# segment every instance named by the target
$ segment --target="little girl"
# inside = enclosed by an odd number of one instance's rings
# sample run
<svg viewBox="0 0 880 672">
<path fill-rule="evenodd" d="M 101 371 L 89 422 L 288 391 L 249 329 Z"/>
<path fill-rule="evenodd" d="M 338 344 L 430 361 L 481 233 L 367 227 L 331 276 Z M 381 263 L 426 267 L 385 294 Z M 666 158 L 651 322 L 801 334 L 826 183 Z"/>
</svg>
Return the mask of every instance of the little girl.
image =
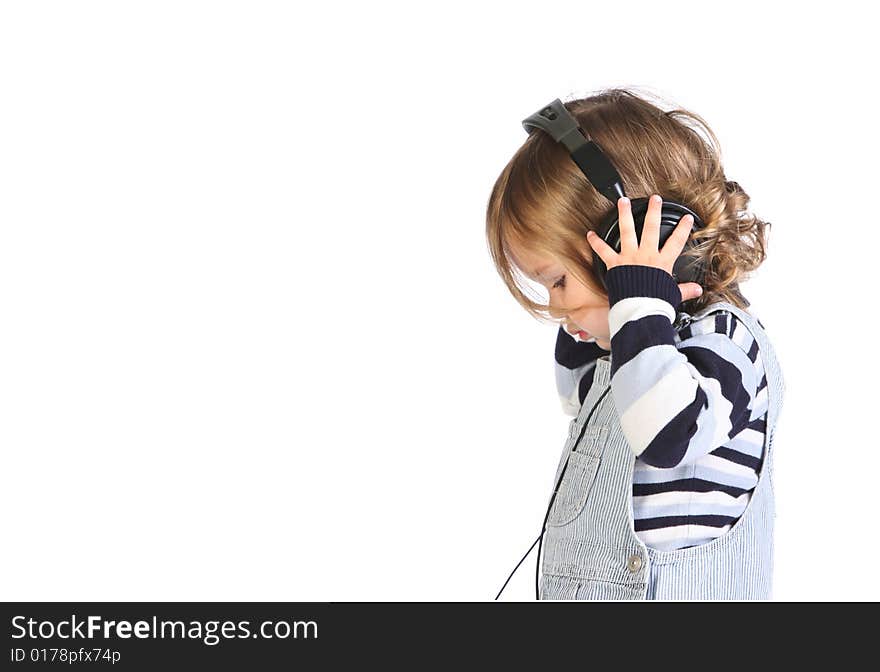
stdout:
<svg viewBox="0 0 880 672">
<path fill-rule="evenodd" d="M 770 599 L 772 591 L 774 502 L 772 484 L 772 443 L 784 393 L 784 379 L 769 338 L 738 287 L 765 259 L 765 222 L 746 212 L 750 196 L 735 182 L 725 179 L 717 138 L 698 114 L 678 109 L 666 111 L 631 90 L 613 89 L 563 105 L 615 166 L 630 197 L 650 197 L 641 237 L 636 234 L 628 198 L 611 201 L 593 186 L 563 146 L 543 131 L 532 133 L 505 167 L 494 186 L 487 208 L 487 237 L 495 266 L 516 300 L 533 316 L 560 321 L 555 347 L 556 384 L 564 412 L 573 416 L 554 482 L 562 476 L 546 519 L 540 599 Z M 662 246 L 658 245 L 661 200 L 680 202 L 699 216 L 703 225 L 698 231 L 689 216 L 682 219 Z M 671 268 L 689 239 L 704 271 L 699 283 L 677 284 Z M 620 250 L 613 249 L 593 232 L 612 207 L 619 210 Z M 545 286 L 548 304 L 533 302 L 515 280 L 516 273 Z M 593 267 L 596 254 L 608 268 L 603 281 Z"/>
</svg>

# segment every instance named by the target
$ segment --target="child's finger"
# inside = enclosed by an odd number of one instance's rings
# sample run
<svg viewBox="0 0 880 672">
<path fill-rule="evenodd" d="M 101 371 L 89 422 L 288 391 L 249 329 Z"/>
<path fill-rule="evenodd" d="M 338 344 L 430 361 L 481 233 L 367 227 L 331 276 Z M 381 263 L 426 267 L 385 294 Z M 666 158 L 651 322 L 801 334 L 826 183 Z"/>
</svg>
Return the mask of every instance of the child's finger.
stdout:
<svg viewBox="0 0 880 672">
<path fill-rule="evenodd" d="M 638 249 L 638 242 L 635 230 L 634 222 L 631 210 L 631 205 L 630 200 L 626 197 L 622 197 L 618 199 L 618 205 L 619 213 L 618 224 L 620 239 L 620 244 L 621 252 L 632 251 Z"/>
<path fill-rule="evenodd" d="M 641 234 L 640 247 L 650 251 L 657 251 L 659 248 L 659 239 L 661 215 L 662 203 L 662 198 L 658 195 L 652 195 L 649 200 L 648 209 L 644 221 L 643 229 Z"/>
<path fill-rule="evenodd" d="M 682 301 L 685 301 L 696 298 L 702 294 L 702 289 L 698 283 L 690 282 L 686 283 L 681 283 L 678 285 L 682 296 Z"/>
<path fill-rule="evenodd" d="M 685 246 L 692 230 L 693 222 L 693 217 L 690 215 L 685 215 L 678 223 L 672 233 L 666 241 L 660 254 L 665 254 L 671 257 L 677 257 L 681 252 Z"/>
<path fill-rule="evenodd" d="M 612 262 L 614 257 L 617 256 L 613 249 L 596 234 L 592 231 L 587 231 L 587 241 L 606 265 L 607 266 Z"/>
</svg>

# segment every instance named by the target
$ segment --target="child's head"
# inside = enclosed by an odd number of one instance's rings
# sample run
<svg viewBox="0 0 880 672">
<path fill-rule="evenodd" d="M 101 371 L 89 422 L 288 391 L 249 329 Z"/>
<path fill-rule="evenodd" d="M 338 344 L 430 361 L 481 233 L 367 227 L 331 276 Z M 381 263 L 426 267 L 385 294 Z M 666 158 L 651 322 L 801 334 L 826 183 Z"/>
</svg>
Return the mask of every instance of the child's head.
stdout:
<svg viewBox="0 0 880 672">
<path fill-rule="evenodd" d="M 735 182 L 725 179 L 718 140 L 701 116 L 680 108 L 666 112 L 643 96 L 627 89 L 610 89 L 580 100 L 563 103 L 579 124 L 613 162 L 631 199 L 657 194 L 687 206 L 699 215 L 706 227 L 692 232 L 692 238 L 699 243 L 690 254 L 700 256 L 707 274 L 701 279 L 702 296 L 683 303 L 680 309 L 692 312 L 721 299 L 745 309 L 749 304 L 739 292 L 739 283 L 765 259 L 765 222 L 746 211 L 750 196 Z M 533 132 L 527 138 L 498 176 L 487 205 L 486 235 L 494 263 L 513 296 L 531 314 L 540 319 L 549 318 L 563 322 L 570 334 L 582 329 L 595 336 L 600 346 L 608 349 L 608 292 L 592 269 L 592 251 L 586 239 L 587 230 L 596 230 L 608 210 L 618 206 L 599 194 L 562 146 L 545 132 Z M 531 300 L 517 281 L 517 273 L 546 287 L 550 305 Z"/>
</svg>

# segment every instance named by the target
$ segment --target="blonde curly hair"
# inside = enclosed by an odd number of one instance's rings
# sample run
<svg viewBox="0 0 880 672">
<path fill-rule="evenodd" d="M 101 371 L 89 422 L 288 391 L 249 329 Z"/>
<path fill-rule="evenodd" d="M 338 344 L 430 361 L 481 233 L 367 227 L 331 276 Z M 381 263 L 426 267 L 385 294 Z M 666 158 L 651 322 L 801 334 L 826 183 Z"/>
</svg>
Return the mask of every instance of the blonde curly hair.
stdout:
<svg viewBox="0 0 880 672">
<path fill-rule="evenodd" d="M 657 194 L 690 207 L 705 222 L 705 228 L 691 232 L 697 247 L 684 254 L 701 257 L 706 274 L 701 283 L 703 295 L 685 302 L 678 308 L 691 314 L 716 301 L 725 300 L 745 310 L 749 305 L 738 285 L 766 259 L 766 226 L 773 226 L 747 211 L 750 197 L 738 183 L 725 178 L 718 139 L 701 116 L 684 109 L 664 109 L 630 88 L 613 88 L 564 104 L 591 139 L 595 141 L 614 164 L 631 199 Z M 501 172 L 494 185 L 487 205 L 486 237 L 497 270 L 514 297 L 535 318 L 562 321 L 565 315 L 529 298 L 517 279 L 522 276 L 511 255 L 510 243 L 557 258 L 584 284 L 607 297 L 606 289 L 592 268 L 592 251 L 586 240 L 587 229 L 595 231 L 605 214 L 615 206 L 594 188 L 566 151 L 545 132 L 532 132 Z"/>
</svg>

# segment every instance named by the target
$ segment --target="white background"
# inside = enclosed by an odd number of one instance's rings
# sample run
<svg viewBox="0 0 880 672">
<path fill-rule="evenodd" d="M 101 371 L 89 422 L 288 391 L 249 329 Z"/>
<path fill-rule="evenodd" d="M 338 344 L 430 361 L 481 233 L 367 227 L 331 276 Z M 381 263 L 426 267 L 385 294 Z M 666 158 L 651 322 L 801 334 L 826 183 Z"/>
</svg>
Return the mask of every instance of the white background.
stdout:
<svg viewBox="0 0 880 672">
<path fill-rule="evenodd" d="M 743 288 L 774 342 L 786 375 L 787 395 L 775 445 L 777 497 L 775 599 L 878 600 L 876 486 L 880 465 L 876 427 L 877 273 L 875 32 L 868 3 L 498 3 L 152 2 L 3 3 L 0 13 L 0 517 L 0 599 L 18 600 L 491 600 L 540 529 L 568 423 L 557 400 L 552 365 L 556 328 L 529 317 L 510 296 L 491 263 L 485 239 L 485 208 L 493 181 L 526 136 L 520 121 L 554 98 L 571 99 L 611 86 L 639 87 L 703 115 L 721 140 L 726 174 L 745 187 L 755 212 L 772 223 L 768 260 Z M 504 600 L 533 599 L 534 550 L 504 592 Z"/>
</svg>

